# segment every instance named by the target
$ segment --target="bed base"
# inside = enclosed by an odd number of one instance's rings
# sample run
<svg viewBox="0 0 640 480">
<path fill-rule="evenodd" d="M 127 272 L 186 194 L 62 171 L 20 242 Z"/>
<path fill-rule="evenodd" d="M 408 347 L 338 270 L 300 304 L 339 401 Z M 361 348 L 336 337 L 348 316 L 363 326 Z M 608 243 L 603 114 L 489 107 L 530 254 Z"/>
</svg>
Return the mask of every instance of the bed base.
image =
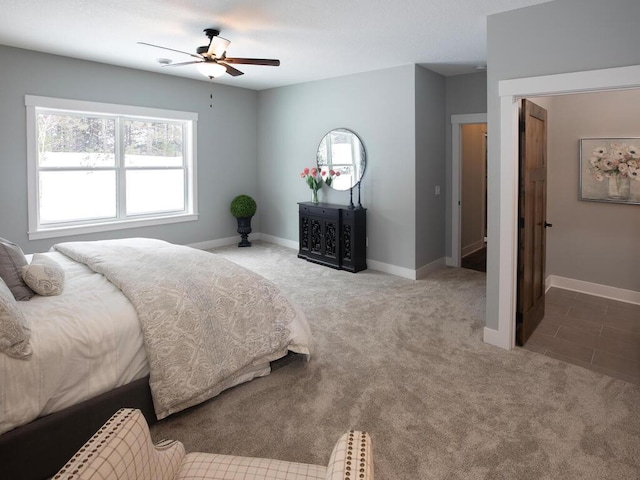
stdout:
<svg viewBox="0 0 640 480">
<path fill-rule="evenodd" d="M 120 408 L 127 407 L 140 409 L 150 426 L 157 421 L 149 384 L 149 376 L 140 379 L 73 406 L 37 419 L 27 424 L 0 435 L 0 477 L 15 480 L 42 480 L 51 478 L 111 416 Z M 306 356 L 289 351 L 286 355 L 270 363 L 272 372 Z"/>
<path fill-rule="evenodd" d="M 156 422 L 148 376 L 78 404 L 35 420 L 25 425 L 12 430 L 0 436 L 0 476 L 17 480 L 40 480 L 52 477 L 97 430 L 120 408 L 125 407 L 139 408 L 149 424 Z"/>
</svg>

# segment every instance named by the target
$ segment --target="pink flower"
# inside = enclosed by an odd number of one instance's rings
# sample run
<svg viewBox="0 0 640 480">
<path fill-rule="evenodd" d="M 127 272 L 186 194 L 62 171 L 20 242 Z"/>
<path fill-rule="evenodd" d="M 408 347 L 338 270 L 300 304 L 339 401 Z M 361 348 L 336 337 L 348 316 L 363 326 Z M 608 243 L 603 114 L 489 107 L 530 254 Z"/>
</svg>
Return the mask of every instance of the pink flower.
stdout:
<svg viewBox="0 0 640 480">
<path fill-rule="evenodd" d="M 311 170 L 311 175 L 315 177 L 316 176 L 318 171 L 317 172 L 317 168 L 313 167 Z"/>
<path fill-rule="evenodd" d="M 335 176 L 340 176 L 340 171 L 336 171 L 335 174 Z"/>
<path fill-rule="evenodd" d="M 306 166 L 303 170 L 303 174 L 306 175 L 310 174 L 309 173 L 309 168 L 307 167 Z"/>
<path fill-rule="evenodd" d="M 329 170 L 329 175 L 331 176 L 335 176 L 336 174 L 336 172 L 332 169 Z"/>
</svg>

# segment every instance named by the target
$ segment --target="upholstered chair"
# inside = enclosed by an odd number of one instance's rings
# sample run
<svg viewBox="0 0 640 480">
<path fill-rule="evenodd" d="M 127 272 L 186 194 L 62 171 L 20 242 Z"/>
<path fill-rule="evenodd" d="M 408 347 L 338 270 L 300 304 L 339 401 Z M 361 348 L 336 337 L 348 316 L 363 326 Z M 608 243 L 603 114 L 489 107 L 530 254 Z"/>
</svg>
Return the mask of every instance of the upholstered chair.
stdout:
<svg viewBox="0 0 640 480">
<path fill-rule="evenodd" d="M 277 460 L 202 453 L 186 453 L 182 443 L 175 441 L 164 441 L 153 445 L 147 424 L 139 409 L 121 409 L 108 420 L 105 424 L 69 461 L 53 478 L 57 480 L 112 480 L 234 480 L 247 479 L 292 480 L 373 480 L 373 463 L 370 437 L 366 432 L 351 431 L 344 434 L 337 442 L 330 457 L 328 466 L 314 465 Z"/>
</svg>

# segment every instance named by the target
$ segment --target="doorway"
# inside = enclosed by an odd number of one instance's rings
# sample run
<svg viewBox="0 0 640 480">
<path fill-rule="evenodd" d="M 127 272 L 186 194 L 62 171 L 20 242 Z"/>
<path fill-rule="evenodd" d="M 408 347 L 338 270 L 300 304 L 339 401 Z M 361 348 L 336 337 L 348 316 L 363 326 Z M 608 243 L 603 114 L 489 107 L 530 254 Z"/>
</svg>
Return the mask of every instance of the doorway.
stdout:
<svg viewBox="0 0 640 480">
<path fill-rule="evenodd" d="M 463 163 L 462 159 L 463 151 L 463 127 L 466 125 L 475 125 L 484 124 L 484 130 L 486 133 L 487 113 L 481 113 L 479 114 L 463 114 L 451 116 L 452 130 L 452 176 L 450 192 L 451 216 L 451 241 L 450 246 L 451 256 L 447 258 L 447 265 L 457 267 L 461 267 L 462 251 L 462 208 L 463 196 L 462 192 L 463 188 Z M 486 162 L 486 139 L 484 139 L 485 150 L 484 157 Z M 469 253 L 474 250 L 472 248 L 465 253 Z M 482 234 L 482 241 L 486 235 Z M 478 215 L 483 215 L 481 210 Z M 486 173 L 486 166 L 483 171 Z M 478 181 L 483 182 L 482 178 Z M 486 228 L 486 220 L 484 224 Z"/>
<path fill-rule="evenodd" d="M 496 161 L 494 176 L 499 180 L 500 191 L 493 192 L 488 199 L 495 216 L 490 222 L 488 231 L 491 241 L 489 245 L 489 259 L 494 259 L 496 268 L 489 269 L 487 279 L 487 325 L 484 330 L 484 341 L 509 350 L 515 346 L 515 290 L 517 213 L 516 202 L 518 174 L 517 159 L 518 99 L 526 97 L 630 88 L 640 88 L 640 66 L 623 67 L 500 81 L 498 87 L 500 100 L 499 121 L 500 134 L 499 143 L 494 146 L 500 154 Z"/>
<path fill-rule="evenodd" d="M 461 130 L 461 203 L 460 207 L 461 221 L 460 237 L 461 251 L 461 267 L 479 271 L 486 272 L 486 229 L 487 211 L 486 207 L 487 189 L 487 157 L 486 153 L 487 123 L 465 124 L 460 126 Z"/>
</svg>

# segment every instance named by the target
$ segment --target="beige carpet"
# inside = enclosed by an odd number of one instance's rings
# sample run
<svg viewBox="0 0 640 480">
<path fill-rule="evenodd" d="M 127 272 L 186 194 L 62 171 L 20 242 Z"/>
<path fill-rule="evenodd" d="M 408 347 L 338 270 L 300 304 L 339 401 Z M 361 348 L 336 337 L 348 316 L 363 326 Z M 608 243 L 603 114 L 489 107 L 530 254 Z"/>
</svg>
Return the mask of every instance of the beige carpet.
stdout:
<svg viewBox="0 0 640 480">
<path fill-rule="evenodd" d="M 640 479 L 640 387 L 521 349 L 506 351 L 482 343 L 485 300 L 485 274 L 469 270 L 445 268 L 420 281 L 415 282 L 369 270 L 355 274 L 330 269 L 298 259 L 294 250 L 256 241 L 251 248 L 224 247 L 213 251 L 263 275 L 278 285 L 307 313 L 315 340 L 315 352 L 309 364 L 298 359 L 279 365 L 270 375 L 235 388 L 206 403 L 157 423 L 151 430 L 155 441 L 164 438 L 180 439 L 188 450 L 273 458 L 309 463 L 326 464 L 335 440 L 347 429 L 364 429 L 372 434 L 377 479 Z"/>
</svg>

